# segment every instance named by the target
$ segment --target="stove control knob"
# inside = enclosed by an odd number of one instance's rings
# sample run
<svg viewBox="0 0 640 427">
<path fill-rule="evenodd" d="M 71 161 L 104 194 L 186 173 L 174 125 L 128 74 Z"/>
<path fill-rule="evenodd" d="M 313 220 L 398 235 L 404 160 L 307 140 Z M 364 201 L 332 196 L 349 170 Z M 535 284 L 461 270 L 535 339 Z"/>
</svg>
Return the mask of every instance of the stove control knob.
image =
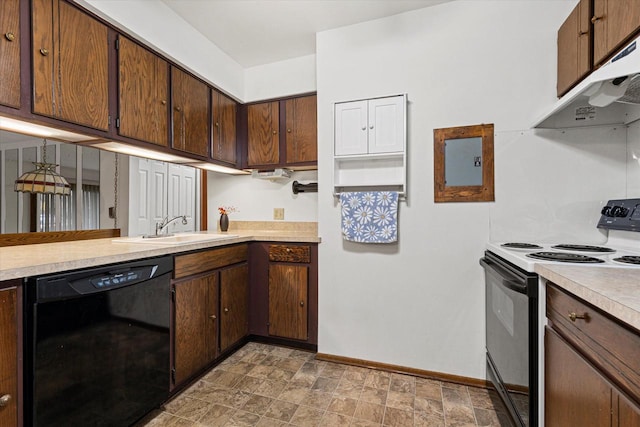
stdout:
<svg viewBox="0 0 640 427">
<path fill-rule="evenodd" d="M 609 206 L 604 206 L 601 211 L 601 215 L 608 217 L 612 216 L 611 211 L 612 208 Z"/>
<path fill-rule="evenodd" d="M 613 206 L 610 211 L 608 216 L 613 217 L 624 217 L 626 216 L 628 212 L 628 208 L 627 208 L 620 206 Z"/>
</svg>

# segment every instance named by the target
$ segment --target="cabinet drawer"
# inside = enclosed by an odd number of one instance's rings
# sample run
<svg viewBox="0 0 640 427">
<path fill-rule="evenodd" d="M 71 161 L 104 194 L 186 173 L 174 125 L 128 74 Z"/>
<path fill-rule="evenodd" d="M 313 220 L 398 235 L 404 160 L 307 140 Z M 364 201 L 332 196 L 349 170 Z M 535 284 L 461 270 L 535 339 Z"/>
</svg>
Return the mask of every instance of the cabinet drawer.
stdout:
<svg viewBox="0 0 640 427">
<path fill-rule="evenodd" d="M 219 248 L 183 255 L 175 256 L 174 277 L 176 279 L 196 274 L 234 264 L 241 262 L 246 261 L 248 256 L 248 246 L 245 244 Z"/>
<path fill-rule="evenodd" d="M 547 287 L 546 300 L 547 305 L 546 314 L 551 323 L 553 328 L 557 331 L 616 384 L 640 402 L 640 359 L 638 355 L 640 351 L 640 337 L 639 332 L 629 326 L 618 321 L 586 302 L 560 289 L 549 283 Z M 580 316 L 574 319 L 573 315 Z"/>
<path fill-rule="evenodd" d="M 269 245 L 269 261 L 291 262 L 302 263 L 310 263 L 310 246 L 278 245 Z"/>
</svg>

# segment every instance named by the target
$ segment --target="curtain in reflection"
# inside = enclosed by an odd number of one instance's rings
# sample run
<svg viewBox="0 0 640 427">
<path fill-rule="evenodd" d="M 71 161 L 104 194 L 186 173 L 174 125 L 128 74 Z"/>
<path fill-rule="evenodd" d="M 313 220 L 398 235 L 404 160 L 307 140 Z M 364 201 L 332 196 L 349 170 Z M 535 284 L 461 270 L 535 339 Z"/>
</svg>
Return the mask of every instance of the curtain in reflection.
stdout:
<svg viewBox="0 0 640 427">
<path fill-rule="evenodd" d="M 100 187 L 97 185 L 89 185 L 83 184 L 82 187 L 83 195 L 82 199 L 83 207 L 83 230 L 100 229 L 99 219 L 100 205 Z"/>
</svg>

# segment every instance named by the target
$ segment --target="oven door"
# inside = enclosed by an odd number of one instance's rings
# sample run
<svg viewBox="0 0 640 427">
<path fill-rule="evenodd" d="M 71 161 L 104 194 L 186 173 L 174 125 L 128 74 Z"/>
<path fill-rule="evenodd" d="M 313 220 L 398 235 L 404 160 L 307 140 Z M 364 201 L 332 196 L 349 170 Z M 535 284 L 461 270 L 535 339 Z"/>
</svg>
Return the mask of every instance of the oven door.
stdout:
<svg viewBox="0 0 640 427">
<path fill-rule="evenodd" d="M 523 426 L 536 426 L 537 411 L 537 275 L 523 271 L 488 251 L 480 262 L 485 270 L 486 302 L 486 342 L 488 373 L 488 378 L 501 396 L 507 408 L 518 425 Z"/>
</svg>

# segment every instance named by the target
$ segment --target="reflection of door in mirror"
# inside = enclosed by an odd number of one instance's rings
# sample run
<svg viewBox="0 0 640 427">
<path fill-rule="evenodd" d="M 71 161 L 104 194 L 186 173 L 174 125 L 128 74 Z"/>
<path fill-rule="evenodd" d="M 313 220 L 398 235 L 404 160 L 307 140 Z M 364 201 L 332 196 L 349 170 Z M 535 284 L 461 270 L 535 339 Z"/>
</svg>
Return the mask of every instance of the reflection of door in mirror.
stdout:
<svg viewBox="0 0 640 427">
<path fill-rule="evenodd" d="M 45 149 L 42 139 L 8 132 L 0 131 L 0 200 L 0 233 L 16 233 L 38 231 L 63 231 L 81 229 L 87 230 L 100 228 L 100 151 L 90 147 L 48 141 Z M 71 194 L 67 196 L 40 194 L 19 193 L 14 191 L 15 180 L 25 172 L 36 169 L 33 162 L 41 162 L 46 157 L 48 163 L 58 164 L 58 172 L 72 185 Z M 113 186 L 112 177 L 109 185 Z"/>
</svg>

